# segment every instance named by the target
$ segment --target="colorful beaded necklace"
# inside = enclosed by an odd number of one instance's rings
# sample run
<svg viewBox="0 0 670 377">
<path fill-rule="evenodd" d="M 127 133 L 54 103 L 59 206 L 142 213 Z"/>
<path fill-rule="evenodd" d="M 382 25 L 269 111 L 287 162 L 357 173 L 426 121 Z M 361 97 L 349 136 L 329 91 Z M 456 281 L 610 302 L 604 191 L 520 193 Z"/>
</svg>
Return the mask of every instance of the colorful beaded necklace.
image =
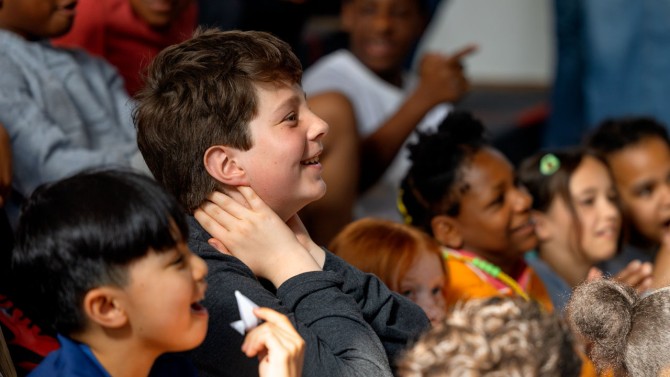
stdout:
<svg viewBox="0 0 670 377">
<path fill-rule="evenodd" d="M 500 269 L 501 268 L 487 261 L 480 258 L 467 256 L 445 249 L 442 254 L 447 258 L 457 260 L 475 268 L 483 272 L 487 275 L 497 280 L 511 289 L 516 294 L 528 301 L 529 299 L 528 295 L 514 279 Z"/>
</svg>

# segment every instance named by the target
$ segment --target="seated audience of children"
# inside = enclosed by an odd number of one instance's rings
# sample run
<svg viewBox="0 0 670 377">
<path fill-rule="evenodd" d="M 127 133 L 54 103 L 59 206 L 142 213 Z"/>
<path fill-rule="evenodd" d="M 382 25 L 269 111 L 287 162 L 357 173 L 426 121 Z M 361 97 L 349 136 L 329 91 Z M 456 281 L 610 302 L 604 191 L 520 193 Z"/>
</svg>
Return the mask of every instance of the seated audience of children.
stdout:
<svg viewBox="0 0 670 377">
<path fill-rule="evenodd" d="M 286 43 L 265 32 L 203 30 L 191 39 L 163 50 L 150 65 L 146 86 L 139 94 L 135 117 L 140 148 L 156 179 L 177 197 L 182 207 L 196 216 L 190 218 L 189 247 L 207 262 L 210 272 L 207 278 L 210 288 L 204 302 L 211 312 L 209 336 L 191 355 L 202 376 L 248 376 L 257 374 L 257 362 L 238 356 L 239 343 L 230 340 L 237 336 L 229 323 L 239 319 L 234 300 L 234 291 L 239 290 L 260 306 L 269 307 L 289 315 L 306 344 L 304 370 L 306 375 L 333 376 L 391 376 L 389 361 L 430 324 L 422 309 L 409 300 L 391 291 L 376 277 L 362 272 L 313 242 L 303 227 L 297 214 L 304 206 L 322 197 L 327 189 L 321 177 L 319 157 L 328 126 L 308 108 L 300 82 L 302 71 L 299 61 Z"/>
</svg>

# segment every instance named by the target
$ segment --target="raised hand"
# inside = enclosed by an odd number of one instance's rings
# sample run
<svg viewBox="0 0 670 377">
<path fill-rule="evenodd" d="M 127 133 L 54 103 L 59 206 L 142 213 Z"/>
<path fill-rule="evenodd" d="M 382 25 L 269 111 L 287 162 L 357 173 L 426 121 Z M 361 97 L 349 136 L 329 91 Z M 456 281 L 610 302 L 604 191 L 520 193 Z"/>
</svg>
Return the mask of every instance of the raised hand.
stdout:
<svg viewBox="0 0 670 377">
<path fill-rule="evenodd" d="M 476 51 L 477 47 L 474 45 L 468 45 L 450 55 L 444 55 L 437 53 L 427 53 L 422 56 L 419 69 L 420 81 L 417 93 L 424 97 L 430 102 L 432 106 L 445 102 L 455 102 L 462 98 L 469 88 L 469 83 L 463 71 L 462 59 Z"/>
<path fill-rule="evenodd" d="M 258 317 L 266 322 L 250 331 L 246 336 L 242 346 L 242 351 L 249 357 L 259 357 L 259 377 L 297 377 L 301 376 L 304 358 L 305 342 L 297 332 L 287 317 L 269 308 L 256 308 L 253 313 Z"/>
<path fill-rule="evenodd" d="M 635 260 L 627 265 L 622 271 L 613 276 L 613 279 L 620 282 L 631 286 L 640 292 L 644 292 L 650 288 L 652 284 L 652 264 L 648 262 L 642 262 Z"/>
</svg>

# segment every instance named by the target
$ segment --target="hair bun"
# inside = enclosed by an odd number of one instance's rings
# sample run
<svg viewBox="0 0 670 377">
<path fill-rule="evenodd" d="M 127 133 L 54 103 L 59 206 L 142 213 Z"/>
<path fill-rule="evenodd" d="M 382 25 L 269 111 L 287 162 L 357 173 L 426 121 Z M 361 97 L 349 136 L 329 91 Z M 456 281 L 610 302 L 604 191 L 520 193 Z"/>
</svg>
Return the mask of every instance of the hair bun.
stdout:
<svg viewBox="0 0 670 377">
<path fill-rule="evenodd" d="M 481 121 L 477 119 L 469 112 L 457 110 L 452 110 L 439 126 L 438 129 L 438 133 L 443 136 L 452 139 L 454 143 L 463 144 L 478 143 L 486 139 L 485 134 L 485 127 Z"/>
<path fill-rule="evenodd" d="M 631 287 L 606 279 L 599 279 L 579 285 L 573 293 L 567 307 L 567 318 L 570 326 L 576 333 L 580 334 L 591 347 L 589 355 L 598 369 L 611 368 L 619 371 L 624 362 L 626 341 L 632 326 L 633 310 L 639 298 L 637 292 Z"/>
</svg>

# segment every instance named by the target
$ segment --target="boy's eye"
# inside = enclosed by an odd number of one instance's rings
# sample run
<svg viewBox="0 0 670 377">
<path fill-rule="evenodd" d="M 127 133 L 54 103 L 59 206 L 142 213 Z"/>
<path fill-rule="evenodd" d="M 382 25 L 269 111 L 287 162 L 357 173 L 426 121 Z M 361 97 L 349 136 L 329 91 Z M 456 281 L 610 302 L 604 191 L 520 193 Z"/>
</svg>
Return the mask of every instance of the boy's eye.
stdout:
<svg viewBox="0 0 670 377">
<path fill-rule="evenodd" d="M 179 253 L 178 257 L 173 260 L 172 265 L 174 265 L 178 267 L 185 265 L 186 260 L 183 254 Z"/>
<path fill-rule="evenodd" d="M 436 286 L 438 287 L 435 287 L 431 290 L 431 294 L 435 296 L 435 295 L 439 295 L 442 294 L 442 287 L 440 286 Z"/>
<path fill-rule="evenodd" d="M 298 118 L 296 113 L 289 113 L 283 120 L 283 121 L 287 121 L 292 122 L 297 121 Z"/>
</svg>

